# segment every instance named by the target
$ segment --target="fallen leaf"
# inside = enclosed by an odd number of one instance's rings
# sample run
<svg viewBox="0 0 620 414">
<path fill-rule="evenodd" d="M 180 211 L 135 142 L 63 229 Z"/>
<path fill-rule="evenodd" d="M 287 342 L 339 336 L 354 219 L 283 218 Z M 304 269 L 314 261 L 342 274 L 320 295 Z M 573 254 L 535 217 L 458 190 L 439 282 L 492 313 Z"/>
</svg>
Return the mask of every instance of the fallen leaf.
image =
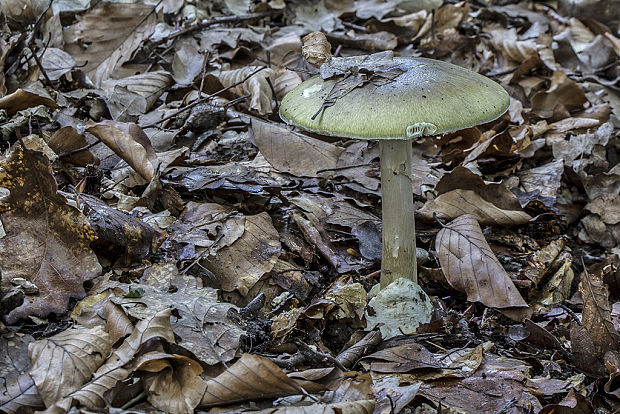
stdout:
<svg viewBox="0 0 620 414">
<path fill-rule="evenodd" d="M 90 75 L 96 86 L 100 86 L 104 80 L 109 79 L 116 69 L 131 58 L 136 49 L 153 33 L 157 19 L 153 6 L 139 3 L 124 4 L 118 3 L 102 3 L 77 16 L 78 22 L 62 31 L 65 42 L 65 51 L 71 54 L 78 63 L 86 65 L 83 70 Z"/>
<path fill-rule="evenodd" d="M 86 130 L 101 140 L 146 180 L 150 182 L 153 178 L 159 166 L 159 161 L 152 146 L 148 137 L 139 126 L 133 123 L 124 123 L 106 120 L 98 123 L 90 122 L 86 125 Z"/>
<path fill-rule="evenodd" d="M 252 130 L 254 142 L 268 162 L 278 171 L 289 173 L 301 177 L 317 177 L 320 171 L 335 168 L 339 157 L 343 150 L 335 145 L 295 132 L 279 124 L 266 122 L 256 119 L 252 119 Z"/>
<path fill-rule="evenodd" d="M 589 333 L 594 345 L 596 354 L 601 358 L 609 351 L 619 350 L 620 336 L 615 329 L 611 320 L 611 308 L 609 300 L 609 292 L 607 286 L 603 283 L 602 276 L 602 268 L 601 263 L 593 266 L 589 270 L 582 273 L 579 288 L 583 301 L 582 324 Z"/>
<path fill-rule="evenodd" d="M 88 244 L 97 238 L 83 214 L 66 203 L 66 199 L 57 192 L 57 188 L 48 159 L 40 153 L 23 149 L 16 144 L 7 158 L 0 163 L 0 186 L 11 192 L 8 196 L 0 200 L 0 217 L 7 236 L 0 239 L 2 279 L 7 281 L 15 277 L 23 277 L 39 287 L 39 295 L 26 296 L 24 303 L 5 317 L 10 324 L 29 315 L 45 316 L 52 312 L 65 313 L 70 297 L 81 298 L 85 296 L 83 283 L 99 275 L 102 269 Z"/>
<path fill-rule="evenodd" d="M 217 406 L 226 405 L 237 402 L 257 399 L 272 398 L 303 393 L 301 387 L 294 381 L 285 375 L 281 369 L 268 359 L 257 355 L 244 354 L 238 361 L 217 377 L 207 381 L 207 386 L 199 406 L 203 408 Z"/>
<path fill-rule="evenodd" d="M 466 213 L 449 223 L 437 234 L 435 246 L 443 272 L 452 287 L 467 294 L 467 300 L 471 302 L 480 302 L 490 307 L 499 308 L 527 307 L 526 303 L 521 296 L 510 278 L 490 248 L 475 217 Z"/>
<path fill-rule="evenodd" d="M 29 348 L 29 354 L 32 364 L 29 373 L 32 377 L 43 400 L 48 407 L 61 398 L 77 389 L 90 380 L 91 376 L 104 361 L 112 347 L 112 343 L 106 332 L 100 326 L 90 329 L 69 329 L 51 337 L 34 342 Z"/>
</svg>

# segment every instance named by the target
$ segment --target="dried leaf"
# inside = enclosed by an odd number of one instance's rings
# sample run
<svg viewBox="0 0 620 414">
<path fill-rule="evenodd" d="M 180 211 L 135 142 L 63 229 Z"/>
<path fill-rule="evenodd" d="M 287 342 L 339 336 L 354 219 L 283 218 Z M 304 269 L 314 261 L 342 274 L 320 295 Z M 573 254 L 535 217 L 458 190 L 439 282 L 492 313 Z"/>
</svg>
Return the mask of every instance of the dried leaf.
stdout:
<svg viewBox="0 0 620 414">
<path fill-rule="evenodd" d="M 260 356 L 249 354 L 244 354 L 241 359 L 231 366 L 223 373 L 207 382 L 207 387 L 200 403 L 200 407 L 212 407 L 250 400 L 268 398 L 275 398 L 283 396 L 298 394 L 303 392 L 297 383 L 285 375 L 281 369 L 268 359 Z"/>
<path fill-rule="evenodd" d="M 66 126 L 56 131 L 49 140 L 48 144 L 53 151 L 58 155 L 67 152 L 85 147 L 87 144 L 86 138 L 74 128 L 70 126 Z M 72 163 L 77 166 L 85 166 L 89 164 L 98 165 L 100 160 L 89 150 L 85 150 L 62 158 L 63 161 Z"/>
<path fill-rule="evenodd" d="M 157 374 L 148 376 L 146 380 L 145 388 L 148 393 L 148 400 L 155 407 L 167 413 L 182 414 L 192 412 L 200 402 L 207 385 L 200 375 L 203 370 L 199 363 L 185 356 L 168 354 L 159 352 L 151 352 L 142 356 L 137 364 L 136 370 Z"/>
<path fill-rule="evenodd" d="M 618 350 L 620 342 L 620 336 L 615 329 L 611 320 L 611 308 L 609 300 L 609 292 L 607 287 L 602 280 L 602 270 L 604 266 L 598 264 L 593 266 L 590 270 L 583 273 L 579 286 L 579 291 L 582 295 L 583 303 L 582 321 L 583 325 L 589 333 L 594 345 L 596 354 L 602 359 L 606 352 L 611 351 Z"/>
<path fill-rule="evenodd" d="M 289 173 L 301 177 L 316 177 L 320 171 L 335 168 L 339 157 L 343 150 L 334 145 L 290 130 L 280 124 L 266 122 L 254 119 L 252 125 L 253 139 L 262 154 L 273 167 L 279 171 Z"/>
<path fill-rule="evenodd" d="M 10 116 L 22 110 L 35 107 L 42 105 L 52 109 L 57 109 L 58 107 L 55 101 L 48 97 L 49 96 L 40 95 L 30 91 L 26 91 L 22 89 L 18 89 L 14 92 L 1 98 L 0 99 L 0 109 L 5 109 Z"/>
<path fill-rule="evenodd" d="M 219 250 L 215 257 L 204 260 L 200 263 L 219 277 L 221 283 L 219 287 L 227 292 L 237 289 L 243 296 L 266 273 L 272 269 L 276 262 L 281 250 L 279 235 L 275 229 L 268 214 L 264 212 L 253 216 L 246 216 L 244 234 L 232 244 Z"/>
<path fill-rule="evenodd" d="M 443 272 L 452 287 L 467 294 L 468 302 L 480 302 L 490 307 L 499 308 L 528 307 L 519 293 L 514 284 L 490 248 L 475 217 L 468 213 L 457 218 L 445 226 L 437 235 L 435 245 Z"/>
<path fill-rule="evenodd" d="M 78 22 L 63 32 L 66 44 L 65 50 L 71 54 L 79 64 L 87 63 L 83 70 L 89 74 L 96 86 L 100 86 L 104 80 L 109 79 L 116 69 L 131 58 L 136 49 L 153 33 L 157 19 L 153 6 L 136 3 L 103 3 L 92 8 L 85 13 L 77 16 Z"/>
<path fill-rule="evenodd" d="M 528 222 L 531 218 L 528 214 L 521 210 L 504 210 L 484 199 L 477 193 L 473 191 L 456 189 L 440 195 L 436 199 L 428 201 L 423 206 L 417 213 L 428 219 L 432 219 L 434 214 L 443 219 L 454 219 L 462 215 L 471 215 L 483 225 L 520 225 Z"/>
<path fill-rule="evenodd" d="M 159 162 L 148 137 L 139 126 L 133 123 L 124 123 L 106 120 L 98 123 L 90 122 L 86 125 L 86 130 L 101 140 L 146 180 L 150 182 L 158 168 Z"/>
<path fill-rule="evenodd" d="M 273 107 L 273 94 L 267 79 L 275 79 L 276 73 L 272 68 L 267 68 L 256 73 L 244 82 L 231 90 L 239 96 L 250 95 L 250 99 L 249 108 L 256 111 L 262 115 L 271 114 Z M 259 66 L 247 66 L 239 69 L 229 70 L 220 72 L 218 78 L 225 87 L 231 86 L 241 81 L 260 68 Z"/>
<path fill-rule="evenodd" d="M 312 65 L 318 68 L 324 63 L 332 59 L 331 49 L 331 45 L 323 32 L 313 32 L 302 38 L 302 53 L 304 58 Z"/>
<path fill-rule="evenodd" d="M 165 309 L 152 316 L 137 323 L 131 335 L 109 356 L 104 364 L 99 367 L 92 380 L 80 388 L 54 403 L 54 408 L 63 410 L 67 412 L 74 405 L 79 405 L 88 408 L 103 408 L 107 406 L 109 399 L 107 395 L 121 381 L 125 380 L 131 373 L 131 367 L 124 367 L 129 362 L 135 358 L 136 354 L 145 343 L 160 338 L 174 344 L 174 335 L 170 326 L 170 309 Z"/>
<path fill-rule="evenodd" d="M 108 355 L 112 347 L 112 343 L 106 332 L 100 326 L 90 329 L 70 329 L 48 338 L 34 342 L 29 348 L 29 353 L 32 365 L 29 371 L 46 405 L 49 406 L 66 395 L 74 391 L 87 382 Z"/>
<path fill-rule="evenodd" d="M 65 313 L 70 297 L 83 298 L 85 294 L 82 283 L 99 275 L 101 267 L 88 244 L 97 238 L 82 213 L 67 204 L 65 198 L 57 193 L 57 185 L 52 174 L 49 162 L 43 154 L 29 150 L 23 150 L 16 144 L 7 158 L 0 163 L 0 186 L 9 190 L 10 194 L 0 200 L 0 217 L 7 236 L 0 238 L 0 266 L 3 280 L 7 281 L 15 277 L 23 277 L 39 287 L 39 295 L 27 296 L 23 304 L 9 313 L 6 320 L 12 323 L 29 315 L 45 316 L 52 312 Z"/>
</svg>

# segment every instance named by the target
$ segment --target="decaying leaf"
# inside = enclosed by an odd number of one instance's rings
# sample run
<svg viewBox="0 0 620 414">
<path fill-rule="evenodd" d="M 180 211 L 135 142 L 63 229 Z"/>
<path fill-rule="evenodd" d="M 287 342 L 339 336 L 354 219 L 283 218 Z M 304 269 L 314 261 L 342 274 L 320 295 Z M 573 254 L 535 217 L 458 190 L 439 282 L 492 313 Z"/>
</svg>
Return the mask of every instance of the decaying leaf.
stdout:
<svg viewBox="0 0 620 414">
<path fill-rule="evenodd" d="M 226 363 L 235 357 L 239 348 L 240 338 L 245 331 L 230 318 L 228 313 L 238 311 L 237 307 L 231 304 L 218 302 L 218 295 L 215 289 L 203 286 L 201 280 L 189 275 L 179 275 L 175 266 L 169 265 L 154 265 L 146 270 L 142 282 L 139 286 L 143 291 L 141 297 L 133 298 L 128 296 L 111 298 L 112 302 L 121 306 L 129 316 L 143 320 L 151 318 L 165 309 L 173 309 L 181 318 L 175 318 L 172 324 L 172 329 L 179 339 L 180 345 L 191 352 L 205 364 L 214 365 L 222 362 Z M 118 286 L 130 290 L 129 285 Z"/>
<path fill-rule="evenodd" d="M 112 347 L 112 343 L 106 332 L 100 327 L 89 329 L 69 329 L 52 337 L 34 342 L 29 348 L 29 352 L 32 365 L 29 371 L 45 404 L 49 406 L 66 395 L 74 391 L 90 380 L 91 376 L 99 367 L 107 356 Z"/>
<path fill-rule="evenodd" d="M 139 3 L 124 4 L 120 3 L 104 3 L 92 8 L 87 12 L 79 17 L 79 21 L 65 30 L 63 34 L 66 42 L 66 51 L 71 54 L 78 63 L 82 64 L 86 63 L 84 70 L 90 75 L 95 85 L 99 86 L 105 80 L 121 65 L 130 59 L 132 55 L 142 42 L 152 34 L 157 18 L 152 6 Z"/>
<path fill-rule="evenodd" d="M 435 245 L 444 274 L 452 287 L 467 294 L 467 299 L 472 302 L 480 302 L 490 307 L 499 308 L 527 307 L 526 303 L 521 296 L 510 278 L 499 262 L 485 239 L 479 224 L 472 215 L 465 214 L 448 223 L 437 235 Z"/>
<path fill-rule="evenodd" d="M 265 212 L 252 216 L 245 216 L 244 234 L 229 246 L 221 248 L 214 257 L 208 257 L 202 261 L 202 265 L 220 278 L 220 288 L 227 291 L 238 290 L 243 296 L 260 279 L 262 275 L 271 270 L 275 264 L 280 253 L 281 247 L 278 234 L 272 224 L 270 217 Z"/>
<path fill-rule="evenodd" d="M 6 316 L 10 324 L 29 315 L 45 316 L 52 312 L 65 313 L 70 297 L 82 298 L 85 294 L 82 283 L 99 275 L 101 267 L 88 244 L 97 238 L 83 214 L 67 204 L 65 198 L 57 193 L 57 185 L 52 174 L 48 159 L 40 153 L 23 149 L 17 144 L 0 164 L 0 185 L 11 193 L 0 201 L 0 218 L 7 236 L 0 238 L 0 263 L 3 284 L 15 277 L 23 277 L 39 287 L 39 294 L 26 297 L 24 303 Z"/>
<path fill-rule="evenodd" d="M 250 95 L 249 108 L 263 115 L 271 113 L 273 96 L 272 90 L 267 79 L 274 80 L 277 72 L 270 68 L 266 68 L 256 73 L 244 82 L 232 89 L 238 96 Z M 225 71 L 221 72 L 218 77 L 225 87 L 232 86 L 246 78 L 261 68 L 257 66 L 249 66 L 244 68 Z"/>
<path fill-rule="evenodd" d="M 303 393 L 301 387 L 294 381 L 285 375 L 281 369 L 268 359 L 257 355 L 244 354 L 239 360 L 220 375 L 208 381 L 205 391 L 199 406 L 208 407 L 223 405 L 260 398 L 272 398 Z"/>
<path fill-rule="evenodd" d="M 272 166 L 279 171 L 302 177 L 316 177 L 320 171 L 335 168 L 339 157 L 343 150 L 337 146 L 290 130 L 280 124 L 270 123 L 256 119 L 252 121 L 253 140 L 263 155 Z"/>
<path fill-rule="evenodd" d="M 152 146 L 148 137 L 139 126 L 133 123 L 126 123 L 111 121 L 103 121 L 99 123 L 90 122 L 86 126 L 86 130 L 100 139 L 146 180 L 151 181 L 159 166 L 159 161 Z"/>
<path fill-rule="evenodd" d="M 156 374 L 147 377 L 145 387 L 148 392 L 149 402 L 159 409 L 171 414 L 181 414 L 191 412 L 200 402 L 207 385 L 200 375 L 203 370 L 199 363 L 185 356 L 156 352 L 151 352 L 141 356 L 135 369 Z"/>
<path fill-rule="evenodd" d="M 588 332 L 594 344 L 596 354 L 601 358 L 609 351 L 617 351 L 620 343 L 620 336 L 614 327 L 611 321 L 611 309 L 609 301 L 609 292 L 607 286 L 603 283 L 602 276 L 603 266 L 598 264 L 582 274 L 579 290 L 582 296 L 584 306 L 582 316 L 582 322 L 585 328 Z"/>
</svg>

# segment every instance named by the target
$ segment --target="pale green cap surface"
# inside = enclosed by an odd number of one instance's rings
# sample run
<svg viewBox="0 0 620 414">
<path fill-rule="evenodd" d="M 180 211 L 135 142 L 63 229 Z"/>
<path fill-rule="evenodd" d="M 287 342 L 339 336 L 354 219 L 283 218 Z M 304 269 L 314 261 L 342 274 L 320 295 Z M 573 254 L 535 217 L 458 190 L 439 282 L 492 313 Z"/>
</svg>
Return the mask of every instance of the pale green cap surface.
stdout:
<svg viewBox="0 0 620 414">
<path fill-rule="evenodd" d="M 280 117 L 289 124 L 324 135 L 363 139 L 407 139 L 447 133 L 492 121 L 505 113 L 509 105 L 509 95 L 500 85 L 490 79 L 469 70 L 445 62 L 422 58 L 394 58 L 394 65 L 405 71 L 388 84 L 378 86 L 368 83 L 337 99 L 333 106 L 324 108 L 312 121 L 312 117 L 320 109 L 335 82 L 331 79 L 323 81 L 318 75 L 303 82 L 285 96 L 280 105 Z"/>
</svg>

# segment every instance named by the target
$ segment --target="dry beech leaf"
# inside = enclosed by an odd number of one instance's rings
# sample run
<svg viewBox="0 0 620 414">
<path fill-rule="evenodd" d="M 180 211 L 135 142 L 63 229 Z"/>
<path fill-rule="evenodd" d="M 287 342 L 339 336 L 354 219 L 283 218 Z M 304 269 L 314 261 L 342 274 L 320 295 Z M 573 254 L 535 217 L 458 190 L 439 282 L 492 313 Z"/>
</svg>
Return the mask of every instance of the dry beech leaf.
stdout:
<svg viewBox="0 0 620 414">
<path fill-rule="evenodd" d="M 245 217 L 245 226 L 243 235 L 230 245 L 219 250 L 215 257 L 208 257 L 201 261 L 201 265 L 208 269 L 218 277 L 220 283 L 219 288 L 228 291 L 237 290 L 244 296 L 264 274 L 272 270 L 281 252 L 281 246 L 278 233 L 273 226 L 270 216 L 263 212 L 257 215 Z"/>
<path fill-rule="evenodd" d="M 66 204 L 66 199 L 57 192 L 57 186 L 48 160 L 43 154 L 29 150 L 22 150 L 21 146 L 15 145 L 7 158 L 0 163 L 0 186 L 9 190 L 10 194 L 0 200 L 0 215 L 6 234 L 0 241 L 0 266 L 3 280 L 7 281 L 16 277 L 22 277 L 35 284 L 39 289 L 38 295 L 27 295 L 23 304 L 10 312 L 6 317 L 8 323 L 15 323 L 18 319 L 31 315 L 43 317 L 52 312 L 65 313 L 70 297 L 81 298 L 85 296 L 83 283 L 99 275 L 102 269 L 88 244 L 97 238 L 83 214 L 77 209 Z"/>
<path fill-rule="evenodd" d="M 32 377 L 26 373 L 7 383 L 3 383 L 0 389 L 0 411 L 7 414 L 14 414 L 26 412 L 29 410 L 43 409 L 45 406 Z"/>
<path fill-rule="evenodd" d="M 256 111 L 262 115 L 271 114 L 273 107 L 272 108 L 273 95 L 272 90 L 266 78 L 275 79 L 277 73 L 272 69 L 266 68 L 253 75 L 243 83 L 233 88 L 232 91 L 240 96 L 250 95 L 250 99 L 249 108 Z M 218 77 L 223 86 L 227 87 L 236 84 L 260 68 L 260 66 L 247 66 L 239 69 L 229 70 L 220 72 Z"/>
<path fill-rule="evenodd" d="M 474 216 L 482 225 L 520 225 L 528 222 L 531 218 L 528 214 L 523 211 L 513 210 L 505 210 L 498 207 L 494 204 L 484 199 L 474 191 L 468 190 L 455 189 L 442 194 L 435 199 L 427 201 L 421 209 L 415 213 L 429 220 L 433 218 L 434 212 L 440 219 L 454 219 L 465 214 Z"/>
<path fill-rule="evenodd" d="M 172 77 L 166 72 L 158 71 L 156 72 L 149 72 L 128 77 L 118 80 L 111 80 L 103 81 L 102 87 L 106 90 L 107 96 L 106 103 L 113 119 L 117 121 L 131 120 L 147 112 L 172 82 Z"/>
<path fill-rule="evenodd" d="M 123 310 L 122 307 L 112 302 L 109 297 L 105 300 L 104 309 L 103 307 L 106 323 L 105 329 L 112 341 L 112 343 L 116 343 L 119 339 L 131 334 L 134 330 L 134 326 L 130 319 Z"/>
<path fill-rule="evenodd" d="M 58 400 L 86 383 L 108 355 L 112 347 L 112 342 L 101 326 L 89 329 L 70 329 L 48 338 L 34 342 L 29 348 L 29 353 L 32 365 L 29 371 L 46 406 L 50 406 Z"/>
<path fill-rule="evenodd" d="M 157 18 L 152 6 L 136 3 L 103 3 L 92 8 L 83 14 L 76 16 L 79 22 L 64 30 L 65 50 L 70 53 L 79 64 L 87 63 L 83 70 L 90 76 L 96 86 L 100 86 L 118 67 L 130 59 L 138 47 L 153 33 Z"/>
<path fill-rule="evenodd" d="M 70 126 L 66 126 L 56 131 L 48 141 L 48 145 L 55 153 L 59 155 L 63 153 L 85 147 L 88 143 L 83 135 L 79 133 L 76 129 Z M 99 159 L 89 150 L 85 150 L 62 158 L 63 161 L 68 162 L 77 166 L 85 166 L 88 164 L 99 165 Z"/>
<path fill-rule="evenodd" d="M 553 73 L 549 90 L 538 92 L 531 97 L 532 111 L 538 115 L 545 118 L 550 118 L 553 114 L 554 108 L 558 105 L 564 106 L 568 111 L 581 110 L 588 101 L 581 87 L 574 81 L 569 78 L 564 72 L 557 71 Z"/>
<path fill-rule="evenodd" d="M 346 414 L 372 414 L 375 409 L 375 400 L 359 400 L 357 401 L 349 401 L 330 403 L 317 403 L 309 405 L 300 406 L 280 407 L 271 409 L 267 409 L 255 412 L 255 414 Z"/>
<path fill-rule="evenodd" d="M 620 336 L 615 329 L 611 319 L 611 308 L 609 298 L 609 291 L 602 279 L 603 264 L 596 264 L 592 266 L 590 270 L 583 273 L 580 281 L 579 288 L 583 302 L 582 321 L 583 325 L 589 333 L 593 341 L 596 354 L 602 359 L 606 352 L 618 350 L 620 341 Z"/>
<path fill-rule="evenodd" d="M 332 57 L 331 50 L 331 45 L 323 32 L 313 32 L 302 38 L 302 53 L 307 62 L 318 68 L 324 63 L 329 61 Z"/>
<path fill-rule="evenodd" d="M 175 334 L 180 340 L 180 344 L 204 364 L 213 365 L 232 360 L 237 354 L 241 337 L 245 331 L 231 320 L 228 316 L 230 312 L 239 312 L 233 304 L 218 301 L 218 290 L 203 286 L 202 279 L 187 275 L 180 275 L 174 263 L 165 265 L 153 265 L 144 271 L 140 286 L 144 291 L 140 298 L 114 297 L 112 301 L 122 306 L 127 314 L 134 318 L 147 319 L 164 308 L 172 308 L 177 316 L 172 323 L 172 328 Z M 175 292 L 169 292 L 170 286 L 175 286 Z M 128 291 L 130 286 L 124 285 Z"/>
<path fill-rule="evenodd" d="M 94 374 L 93 379 L 82 387 L 69 394 L 64 398 L 55 402 L 54 408 L 63 410 L 67 412 L 72 406 L 78 404 L 83 407 L 92 409 L 106 407 L 109 399 L 106 395 L 109 391 L 116 387 L 119 381 L 124 381 L 133 371 L 125 365 L 135 358 L 136 354 L 143 344 L 154 339 L 160 338 L 170 343 L 174 343 L 174 336 L 170 324 L 170 309 L 165 309 L 152 316 L 137 323 L 133 331 Z"/>
<path fill-rule="evenodd" d="M 32 92 L 19 89 L 14 92 L 4 97 L 0 98 L 0 109 L 6 110 L 8 115 L 13 115 L 21 110 L 38 106 L 43 105 L 52 109 L 57 109 L 58 107 L 55 101 L 48 97 L 39 95 Z"/>
<path fill-rule="evenodd" d="M 469 214 L 465 214 L 450 222 L 437 234 L 435 246 L 443 272 L 452 287 L 467 294 L 467 300 L 471 302 L 480 302 L 489 307 L 500 308 L 527 307 L 526 303 L 521 296 L 510 278 L 490 248 L 475 217 Z"/>
<path fill-rule="evenodd" d="M 530 58 L 538 55 L 538 46 L 535 40 L 526 40 L 522 41 L 518 40 L 517 33 L 515 28 L 508 29 L 494 29 L 489 32 L 491 41 L 491 43 L 495 49 L 503 53 L 504 56 L 510 60 L 517 62 L 522 62 Z"/>
<path fill-rule="evenodd" d="M 71 71 L 76 66 L 76 62 L 71 55 L 61 49 L 51 47 L 46 49 L 41 59 L 41 65 L 50 80 L 55 81 L 61 78 L 65 74 Z"/>
<path fill-rule="evenodd" d="M 86 125 L 86 130 L 101 140 L 146 180 L 150 182 L 153 178 L 156 171 L 159 165 L 159 161 L 152 146 L 148 137 L 140 127 L 133 123 L 125 123 L 106 120 L 98 123 L 90 122 Z"/>
<path fill-rule="evenodd" d="M 261 153 L 276 170 L 299 176 L 316 177 L 319 171 L 335 168 L 339 157 L 343 150 L 335 145 L 292 131 L 280 124 L 266 122 L 256 119 L 252 119 L 252 131 L 254 140 Z"/>
<path fill-rule="evenodd" d="M 293 71 L 285 69 L 276 71 L 275 78 L 271 80 L 277 97 L 280 100 L 289 92 L 302 82 L 301 76 L 297 73 Z"/>
<path fill-rule="evenodd" d="M 301 387 L 284 373 L 280 368 L 268 359 L 260 356 L 245 353 L 238 361 L 217 377 L 207 381 L 207 386 L 199 407 L 209 407 L 227 405 L 237 402 L 268 398 L 273 398 L 304 393 Z"/>
<path fill-rule="evenodd" d="M 144 387 L 147 393 L 149 402 L 157 408 L 167 413 L 178 414 L 191 413 L 200 402 L 206 388 L 206 383 L 200 376 L 203 370 L 199 363 L 185 356 L 168 354 L 159 352 L 150 352 L 140 357 L 136 370 L 157 374 L 146 376 Z"/>
</svg>

